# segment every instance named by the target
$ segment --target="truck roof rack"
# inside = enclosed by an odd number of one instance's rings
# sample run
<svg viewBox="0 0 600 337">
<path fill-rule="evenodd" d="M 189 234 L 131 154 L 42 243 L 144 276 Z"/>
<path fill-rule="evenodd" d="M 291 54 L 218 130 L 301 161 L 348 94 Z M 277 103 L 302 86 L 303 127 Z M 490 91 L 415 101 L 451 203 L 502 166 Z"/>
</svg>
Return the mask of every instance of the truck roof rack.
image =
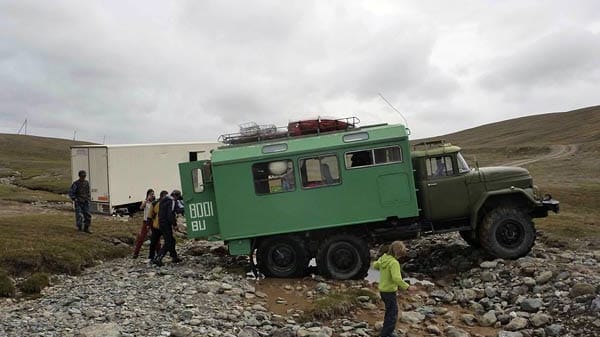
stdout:
<svg viewBox="0 0 600 337">
<path fill-rule="evenodd" d="M 412 144 L 413 148 L 413 150 L 427 150 L 440 147 L 447 146 L 451 146 L 451 143 L 446 142 L 446 140 L 442 139 L 437 139 L 433 140 L 429 140 L 416 143 Z"/>
<path fill-rule="evenodd" d="M 278 127 L 272 124 L 262 125 L 252 122 L 240 124 L 240 132 L 220 135 L 218 141 L 229 145 L 255 143 L 274 139 L 296 137 L 303 136 L 318 135 L 322 133 L 346 131 L 350 129 L 355 129 L 360 122 L 359 117 L 347 117 L 338 119 L 317 117 L 313 119 L 295 121 L 288 123 L 287 127 Z"/>
</svg>

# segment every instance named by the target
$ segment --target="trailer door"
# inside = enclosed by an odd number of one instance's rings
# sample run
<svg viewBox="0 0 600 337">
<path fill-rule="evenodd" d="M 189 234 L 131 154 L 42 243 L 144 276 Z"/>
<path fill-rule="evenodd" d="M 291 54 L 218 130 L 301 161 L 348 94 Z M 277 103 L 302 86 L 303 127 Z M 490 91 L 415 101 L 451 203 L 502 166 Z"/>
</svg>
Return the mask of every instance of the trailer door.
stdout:
<svg viewBox="0 0 600 337">
<path fill-rule="evenodd" d="M 88 176 L 90 185 L 91 199 L 92 202 L 96 202 L 109 203 L 108 171 L 107 147 L 98 147 L 96 148 L 89 148 L 89 171 Z"/>
<path fill-rule="evenodd" d="M 179 164 L 180 177 L 185 207 L 185 212 L 188 237 L 193 238 L 207 238 L 215 235 L 219 233 L 219 229 L 213 181 L 210 161 L 196 161 L 192 162 L 184 163 Z"/>
<path fill-rule="evenodd" d="M 84 170 L 87 172 L 89 171 L 89 167 L 88 148 L 71 148 L 71 165 L 72 181 L 79 179 L 78 174 L 79 170 Z"/>
</svg>

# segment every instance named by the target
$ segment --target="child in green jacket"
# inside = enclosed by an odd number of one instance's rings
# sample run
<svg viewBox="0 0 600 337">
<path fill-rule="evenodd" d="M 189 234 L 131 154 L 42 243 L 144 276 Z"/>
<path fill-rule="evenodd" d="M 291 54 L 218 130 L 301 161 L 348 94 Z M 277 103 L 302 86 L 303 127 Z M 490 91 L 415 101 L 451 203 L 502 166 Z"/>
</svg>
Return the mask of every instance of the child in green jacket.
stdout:
<svg viewBox="0 0 600 337">
<path fill-rule="evenodd" d="M 396 335 L 394 332 L 398 315 L 398 307 L 396 295 L 397 289 L 407 290 L 410 286 L 402 278 L 400 265 L 397 259 L 406 255 L 406 248 L 401 241 L 394 241 L 389 247 L 388 252 L 382 255 L 374 264 L 374 268 L 380 271 L 380 278 L 379 287 L 380 295 L 385 305 L 385 313 L 383 326 L 379 337 L 387 337 Z"/>
</svg>

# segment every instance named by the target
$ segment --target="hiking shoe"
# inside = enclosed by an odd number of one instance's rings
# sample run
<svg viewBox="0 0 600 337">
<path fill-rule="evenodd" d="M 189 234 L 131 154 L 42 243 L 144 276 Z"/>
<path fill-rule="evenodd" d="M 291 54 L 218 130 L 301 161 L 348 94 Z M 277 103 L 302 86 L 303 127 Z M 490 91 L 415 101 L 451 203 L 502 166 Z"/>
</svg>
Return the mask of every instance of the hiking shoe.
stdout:
<svg viewBox="0 0 600 337">
<path fill-rule="evenodd" d="M 175 263 L 179 263 L 183 261 L 181 258 L 177 257 L 173 258 L 172 257 L 172 262 Z"/>
</svg>

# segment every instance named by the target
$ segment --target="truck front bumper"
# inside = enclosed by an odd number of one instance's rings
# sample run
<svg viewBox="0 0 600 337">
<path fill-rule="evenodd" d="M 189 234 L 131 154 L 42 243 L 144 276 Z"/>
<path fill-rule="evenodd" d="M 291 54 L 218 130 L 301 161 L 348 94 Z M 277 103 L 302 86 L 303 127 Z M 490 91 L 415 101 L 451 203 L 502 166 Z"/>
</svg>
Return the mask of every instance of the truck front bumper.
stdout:
<svg viewBox="0 0 600 337">
<path fill-rule="evenodd" d="M 539 201 L 537 205 L 534 209 L 531 215 L 535 218 L 547 217 L 549 210 L 555 213 L 559 213 L 560 209 L 560 203 L 549 195 L 545 195 L 543 200 Z"/>
</svg>

